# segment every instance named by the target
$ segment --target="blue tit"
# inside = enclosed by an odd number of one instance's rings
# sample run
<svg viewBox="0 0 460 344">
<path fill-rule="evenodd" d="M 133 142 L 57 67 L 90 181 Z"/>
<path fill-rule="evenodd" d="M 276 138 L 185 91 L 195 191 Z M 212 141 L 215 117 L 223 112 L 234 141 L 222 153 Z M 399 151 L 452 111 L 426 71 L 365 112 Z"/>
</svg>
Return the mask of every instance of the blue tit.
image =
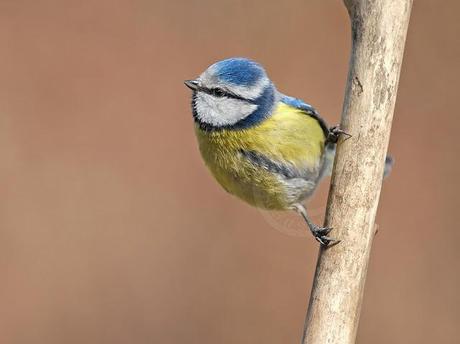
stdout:
<svg viewBox="0 0 460 344">
<path fill-rule="evenodd" d="M 336 127 L 330 129 L 325 121 L 313 107 L 299 99 L 284 95 L 277 90 L 262 66 L 254 61 L 244 58 L 230 58 L 215 63 L 209 67 L 196 79 L 185 81 L 185 85 L 192 90 L 192 110 L 200 152 L 209 170 L 221 186 L 228 192 L 256 207 L 271 210 L 294 210 L 302 216 L 315 238 L 323 245 L 327 245 L 338 242 L 327 236 L 331 229 L 313 224 L 302 202 L 312 195 L 321 179 L 331 173 L 337 138 L 343 132 Z"/>
</svg>

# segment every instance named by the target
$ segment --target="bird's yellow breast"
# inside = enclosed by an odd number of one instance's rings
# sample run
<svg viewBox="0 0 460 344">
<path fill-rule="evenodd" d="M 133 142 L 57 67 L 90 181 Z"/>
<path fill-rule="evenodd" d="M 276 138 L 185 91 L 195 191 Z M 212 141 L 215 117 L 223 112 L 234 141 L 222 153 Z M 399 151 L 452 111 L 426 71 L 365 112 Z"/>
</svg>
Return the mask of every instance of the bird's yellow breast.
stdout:
<svg viewBox="0 0 460 344">
<path fill-rule="evenodd" d="M 276 106 L 272 115 L 260 123 L 252 127 L 239 130 L 230 130 L 205 131 L 196 126 L 196 132 L 201 153 L 206 164 L 218 182 L 229 192 L 255 206 L 271 209 L 286 209 L 299 200 L 294 198 L 301 197 L 303 190 L 299 190 L 299 196 L 293 195 L 293 191 L 287 189 L 285 180 L 279 175 L 268 169 L 256 165 L 245 157 L 241 152 L 246 151 L 254 152 L 280 164 L 285 164 L 301 171 L 308 170 L 312 172 L 312 176 L 319 173 L 321 167 L 325 141 L 325 135 L 318 121 L 301 110 L 280 102 Z"/>
</svg>

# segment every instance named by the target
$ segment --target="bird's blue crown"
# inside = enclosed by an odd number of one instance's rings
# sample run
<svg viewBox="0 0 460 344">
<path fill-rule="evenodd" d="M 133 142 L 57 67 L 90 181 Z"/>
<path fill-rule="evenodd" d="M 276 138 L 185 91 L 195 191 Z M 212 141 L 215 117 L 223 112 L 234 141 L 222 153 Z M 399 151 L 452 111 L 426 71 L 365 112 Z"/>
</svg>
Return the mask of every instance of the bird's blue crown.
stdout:
<svg viewBox="0 0 460 344">
<path fill-rule="evenodd" d="M 213 66 L 216 75 L 221 81 L 240 86 L 253 86 L 266 75 L 266 73 L 262 66 L 256 62 L 246 58 L 230 58 L 215 63 Z"/>
</svg>

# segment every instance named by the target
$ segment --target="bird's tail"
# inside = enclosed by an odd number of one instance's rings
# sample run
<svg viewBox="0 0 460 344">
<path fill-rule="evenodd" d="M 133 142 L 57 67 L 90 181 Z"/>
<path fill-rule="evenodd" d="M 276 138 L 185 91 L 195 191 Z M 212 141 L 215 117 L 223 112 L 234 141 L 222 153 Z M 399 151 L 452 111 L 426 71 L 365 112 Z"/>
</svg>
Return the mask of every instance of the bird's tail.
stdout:
<svg viewBox="0 0 460 344">
<path fill-rule="evenodd" d="M 387 155 L 385 160 L 384 173 L 384 178 L 388 177 L 392 170 L 394 163 L 394 159 L 391 155 Z"/>
<path fill-rule="evenodd" d="M 331 176 L 332 172 L 335 155 L 336 149 L 336 144 L 334 143 L 328 143 L 326 146 L 325 154 L 324 159 L 325 159 L 322 172 L 321 174 L 321 178 L 328 176 Z M 391 155 L 387 155 L 385 160 L 384 173 L 384 178 L 388 177 L 391 172 L 392 169 L 394 164 L 394 159 Z"/>
</svg>

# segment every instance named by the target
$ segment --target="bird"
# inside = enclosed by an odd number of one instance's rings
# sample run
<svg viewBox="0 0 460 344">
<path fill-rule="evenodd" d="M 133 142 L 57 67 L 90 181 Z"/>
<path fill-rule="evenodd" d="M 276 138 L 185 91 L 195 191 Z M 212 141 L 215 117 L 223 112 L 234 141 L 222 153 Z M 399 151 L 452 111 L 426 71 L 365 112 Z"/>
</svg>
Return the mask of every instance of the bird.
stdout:
<svg viewBox="0 0 460 344">
<path fill-rule="evenodd" d="M 195 131 L 201 156 L 211 173 L 223 189 L 253 206 L 268 210 L 292 210 L 301 215 L 314 237 L 321 245 L 330 246 L 340 241 L 329 236 L 332 228 L 319 226 L 312 221 L 303 202 L 312 196 L 320 181 L 331 173 L 337 142 L 341 135 L 351 137 L 337 126 L 330 127 L 314 107 L 300 99 L 289 96 L 279 92 L 261 64 L 253 60 L 242 57 L 233 57 L 218 61 L 211 65 L 195 79 L 184 81 L 185 85 L 192 90 L 191 105 Z"/>
</svg>

